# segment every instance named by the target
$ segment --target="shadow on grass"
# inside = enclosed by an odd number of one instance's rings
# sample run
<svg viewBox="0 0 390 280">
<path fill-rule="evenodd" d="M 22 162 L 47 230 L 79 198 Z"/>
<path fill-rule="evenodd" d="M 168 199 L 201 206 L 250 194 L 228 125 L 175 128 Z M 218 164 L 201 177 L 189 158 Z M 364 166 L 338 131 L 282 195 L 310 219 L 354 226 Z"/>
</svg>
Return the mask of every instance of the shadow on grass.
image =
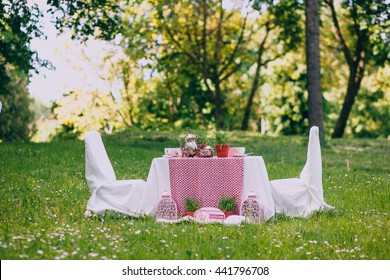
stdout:
<svg viewBox="0 0 390 280">
<path fill-rule="evenodd" d="M 90 217 L 86 219 L 92 220 L 96 220 L 101 222 L 114 221 L 119 221 L 126 220 L 133 221 L 137 221 L 150 222 L 155 220 L 152 216 L 131 216 L 116 212 L 107 210 L 103 214 L 95 215 L 95 214 Z"/>
<path fill-rule="evenodd" d="M 310 216 L 306 217 L 291 217 L 284 214 L 276 214 L 274 218 L 269 220 L 265 222 L 265 224 L 282 223 L 286 223 L 294 221 L 306 221 L 313 220 L 328 219 L 332 219 L 344 216 L 344 212 L 340 210 L 332 209 L 333 210 L 328 210 L 326 211 L 320 210 L 313 212 Z"/>
<path fill-rule="evenodd" d="M 340 217 L 344 216 L 344 212 L 340 210 L 332 209 L 333 210 L 323 211 L 316 211 L 309 217 L 312 218 L 333 218 Z"/>
</svg>

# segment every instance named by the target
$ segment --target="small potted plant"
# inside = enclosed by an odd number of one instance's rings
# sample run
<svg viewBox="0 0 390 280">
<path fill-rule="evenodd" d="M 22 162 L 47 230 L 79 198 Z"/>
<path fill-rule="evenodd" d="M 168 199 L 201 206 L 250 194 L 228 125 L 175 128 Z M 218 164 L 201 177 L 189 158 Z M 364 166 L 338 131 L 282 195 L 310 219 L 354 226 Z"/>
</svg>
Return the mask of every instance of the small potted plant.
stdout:
<svg viewBox="0 0 390 280">
<path fill-rule="evenodd" d="M 198 148 L 202 149 L 203 148 L 208 145 L 209 139 L 207 136 L 207 132 L 203 131 L 198 131 L 197 134 L 197 138 L 196 140 Z"/>
<path fill-rule="evenodd" d="M 198 151 L 197 154 L 197 157 L 201 157 L 200 153 L 199 151 L 205 149 L 209 144 L 209 138 L 207 136 L 207 132 L 203 131 L 199 131 L 197 134 L 197 141 L 196 139 Z"/>
<path fill-rule="evenodd" d="M 193 217 L 194 216 L 194 212 L 199 209 L 200 205 L 198 201 L 195 199 L 187 198 L 185 201 L 185 206 L 186 214 Z"/>
<path fill-rule="evenodd" d="M 228 157 L 229 152 L 230 144 L 228 144 L 229 140 L 228 135 L 223 131 L 217 131 L 213 140 L 214 140 L 215 148 L 217 156 L 218 157 Z"/>
<path fill-rule="evenodd" d="M 236 198 L 234 197 L 222 197 L 218 202 L 218 208 L 224 212 L 226 217 L 227 217 L 234 214 L 234 212 L 237 206 Z"/>
</svg>

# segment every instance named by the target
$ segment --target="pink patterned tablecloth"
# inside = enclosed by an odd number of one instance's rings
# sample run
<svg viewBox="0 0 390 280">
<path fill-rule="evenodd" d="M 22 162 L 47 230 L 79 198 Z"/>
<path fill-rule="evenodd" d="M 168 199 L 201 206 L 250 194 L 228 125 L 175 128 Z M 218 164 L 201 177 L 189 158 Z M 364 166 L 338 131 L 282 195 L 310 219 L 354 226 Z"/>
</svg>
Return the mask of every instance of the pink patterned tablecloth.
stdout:
<svg viewBox="0 0 390 280">
<path fill-rule="evenodd" d="M 218 207 L 218 200 L 222 197 L 236 197 L 237 205 L 236 213 L 238 213 L 238 208 L 241 204 L 241 194 L 243 190 L 244 180 L 244 158 L 233 157 L 223 158 L 169 158 L 169 165 L 170 181 L 172 198 L 177 203 L 178 214 L 185 215 L 185 198 L 197 199 L 200 203 L 201 207 Z"/>
</svg>

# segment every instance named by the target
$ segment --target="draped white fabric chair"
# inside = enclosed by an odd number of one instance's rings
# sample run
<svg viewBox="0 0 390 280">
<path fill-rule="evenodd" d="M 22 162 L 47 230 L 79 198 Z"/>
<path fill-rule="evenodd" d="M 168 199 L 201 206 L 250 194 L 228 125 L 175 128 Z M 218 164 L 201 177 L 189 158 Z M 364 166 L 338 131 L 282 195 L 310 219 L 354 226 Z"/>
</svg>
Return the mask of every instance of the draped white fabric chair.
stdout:
<svg viewBox="0 0 390 280">
<path fill-rule="evenodd" d="M 319 138 L 319 127 L 313 126 L 310 130 L 306 164 L 300 174 L 299 178 L 293 178 L 274 180 L 270 181 L 272 193 L 275 201 L 275 208 L 276 213 L 282 213 L 292 217 L 306 217 L 316 210 L 329 210 L 335 208 L 325 203 L 323 196 L 322 179 L 322 169 L 321 150 Z"/>
<path fill-rule="evenodd" d="M 86 178 L 91 194 L 90 198 L 87 205 L 87 210 L 85 213 L 85 217 L 89 216 L 93 213 L 100 214 L 106 210 L 110 210 L 128 215 L 137 215 L 139 203 L 144 190 L 145 181 L 140 179 L 134 180 L 117 180 L 114 171 L 107 154 L 100 134 L 96 131 L 85 132 L 84 140 L 85 142 L 85 156 Z"/>
</svg>

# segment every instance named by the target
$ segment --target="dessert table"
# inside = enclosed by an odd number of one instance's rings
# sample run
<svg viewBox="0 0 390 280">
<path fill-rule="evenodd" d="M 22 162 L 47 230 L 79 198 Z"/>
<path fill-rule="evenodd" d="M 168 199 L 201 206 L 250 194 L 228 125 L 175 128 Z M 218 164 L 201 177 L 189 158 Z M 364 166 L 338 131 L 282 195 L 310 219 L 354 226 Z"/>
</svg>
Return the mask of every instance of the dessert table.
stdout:
<svg viewBox="0 0 390 280">
<path fill-rule="evenodd" d="M 235 213 L 240 214 L 240 210 L 241 204 L 251 198 L 255 197 L 263 209 L 264 221 L 275 215 L 275 205 L 271 192 L 269 179 L 263 158 L 260 156 L 246 156 L 248 157 L 208 158 L 154 158 L 150 168 L 144 192 L 140 201 L 137 213 L 148 215 L 154 215 L 156 212 L 157 205 L 164 196 L 170 196 L 177 205 L 177 210 L 179 215 L 184 215 L 184 202 L 185 198 L 192 197 L 197 199 L 201 202 L 201 207 L 217 207 L 217 200 L 224 196 L 236 196 L 238 208 Z"/>
</svg>

